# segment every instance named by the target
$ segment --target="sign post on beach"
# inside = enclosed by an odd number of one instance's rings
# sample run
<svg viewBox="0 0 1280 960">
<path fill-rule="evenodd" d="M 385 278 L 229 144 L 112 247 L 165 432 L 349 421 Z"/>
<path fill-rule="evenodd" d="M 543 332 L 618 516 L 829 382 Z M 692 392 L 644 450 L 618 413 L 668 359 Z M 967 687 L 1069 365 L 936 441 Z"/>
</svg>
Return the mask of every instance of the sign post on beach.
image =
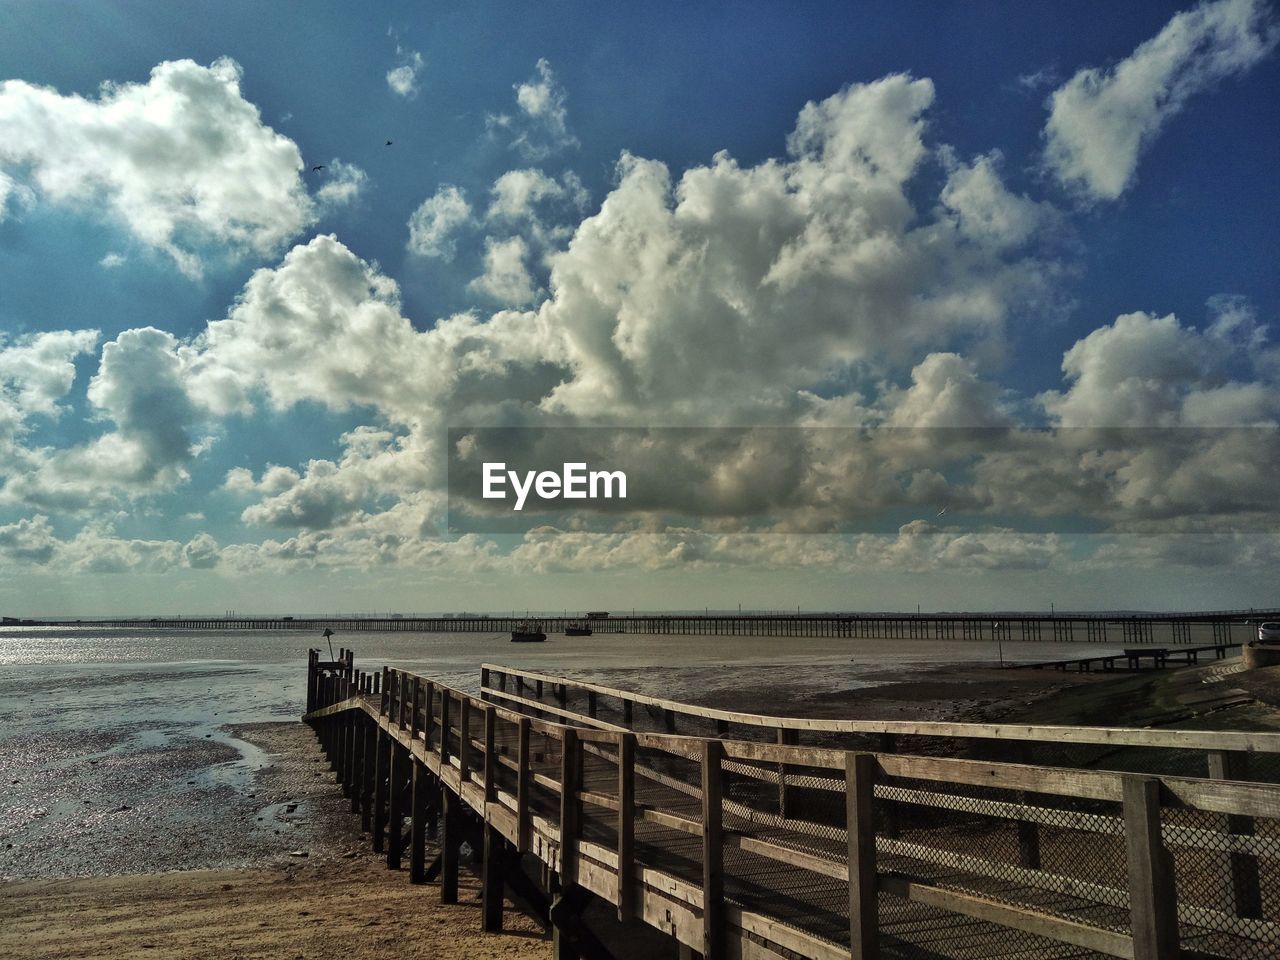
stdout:
<svg viewBox="0 0 1280 960">
<path fill-rule="evenodd" d="M 331 638 L 334 632 L 331 629 L 326 627 L 322 635 L 324 639 L 328 642 L 331 656 L 331 661 L 335 659 L 333 654 Z"/>
</svg>

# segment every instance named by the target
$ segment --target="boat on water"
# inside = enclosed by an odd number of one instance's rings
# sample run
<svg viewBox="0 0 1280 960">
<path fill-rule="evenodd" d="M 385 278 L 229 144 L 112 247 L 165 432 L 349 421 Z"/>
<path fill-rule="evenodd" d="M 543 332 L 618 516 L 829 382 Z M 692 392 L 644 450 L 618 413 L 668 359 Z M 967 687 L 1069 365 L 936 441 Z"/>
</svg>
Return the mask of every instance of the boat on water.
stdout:
<svg viewBox="0 0 1280 960">
<path fill-rule="evenodd" d="M 540 621 L 532 621 L 521 621 L 517 623 L 511 633 L 511 642 L 544 642 L 547 638 Z"/>
<path fill-rule="evenodd" d="M 587 623 L 580 621 L 577 621 L 566 624 L 564 631 L 565 636 L 589 636 L 593 635 L 593 630 Z"/>
</svg>

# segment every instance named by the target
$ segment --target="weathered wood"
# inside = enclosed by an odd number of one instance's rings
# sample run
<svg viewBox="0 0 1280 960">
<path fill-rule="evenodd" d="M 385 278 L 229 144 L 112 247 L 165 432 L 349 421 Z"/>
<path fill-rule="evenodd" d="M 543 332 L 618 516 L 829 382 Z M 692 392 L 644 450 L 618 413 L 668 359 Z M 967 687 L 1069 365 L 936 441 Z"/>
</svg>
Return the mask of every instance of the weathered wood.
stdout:
<svg viewBox="0 0 1280 960">
<path fill-rule="evenodd" d="M 531 811 L 530 782 L 531 767 L 530 744 L 530 724 L 528 718 L 522 718 L 518 725 L 517 768 L 517 831 L 518 835 L 517 846 L 521 853 L 526 852 L 530 849 L 531 835 Z"/>
<path fill-rule="evenodd" d="M 1158 779 L 1131 775 L 1124 778 L 1123 794 L 1133 947 L 1135 960 L 1160 960 L 1178 956 L 1178 927 L 1177 904 L 1171 860 L 1162 845 L 1160 815 L 1160 783 Z"/>
<path fill-rule="evenodd" d="M 441 823 L 440 836 L 440 903 L 456 904 L 458 900 L 458 867 L 459 847 L 461 842 L 459 816 L 453 794 L 447 785 L 442 782 L 440 796 Z"/>
<path fill-rule="evenodd" d="M 702 826 L 703 956 L 706 960 L 722 960 L 726 955 L 726 940 L 724 919 L 723 820 L 723 783 L 721 765 L 724 754 L 723 743 L 718 740 L 708 740 L 703 743 L 703 755 L 701 761 L 702 811 Z"/>
<path fill-rule="evenodd" d="M 471 698 L 464 695 L 460 700 L 459 709 L 458 736 L 459 740 L 458 756 L 460 776 L 463 781 L 469 780 L 471 775 L 471 745 L 470 726 Z"/>
<path fill-rule="evenodd" d="M 495 748 L 496 730 L 496 714 L 493 708 L 485 706 L 483 717 L 484 728 L 483 735 L 483 786 L 485 802 L 489 803 L 495 800 L 497 796 L 497 771 L 499 764 L 499 756 Z"/>
<path fill-rule="evenodd" d="M 402 861 L 403 845 L 402 841 L 404 812 L 403 797 L 408 780 L 407 776 L 410 757 L 407 751 L 397 744 L 393 744 L 390 749 L 389 762 L 388 811 L 387 818 L 388 837 L 386 847 L 388 869 L 399 869 Z"/>
<path fill-rule="evenodd" d="M 579 822 L 579 808 L 576 794 L 581 770 L 577 732 L 574 728 L 566 728 L 563 735 L 560 771 L 560 817 L 559 854 L 557 868 L 562 889 L 575 883 L 576 845 Z"/>
<path fill-rule="evenodd" d="M 376 761 L 372 834 L 372 847 L 375 852 L 383 852 L 385 848 L 385 840 L 387 821 L 388 780 L 390 753 L 393 748 L 389 733 L 380 727 L 378 731 L 376 750 Z"/>
<path fill-rule="evenodd" d="M 1068 920 L 959 891 L 940 888 L 931 884 L 897 874 L 885 874 L 880 877 L 880 885 L 883 890 L 896 896 L 954 913 L 1117 957 L 1133 959 L 1134 945 L 1132 938 L 1124 934 Z"/>
<path fill-rule="evenodd" d="M 417 761 L 412 761 L 412 801 L 410 845 L 410 880 L 414 883 L 425 883 L 425 862 L 427 827 L 427 812 L 429 804 L 429 793 L 433 786 L 430 775 L 425 764 Z"/>
<path fill-rule="evenodd" d="M 502 930 L 503 922 L 504 875 L 505 871 L 504 854 L 505 842 L 491 823 L 486 821 L 483 827 L 482 907 L 482 927 L 487 932 L 497 932 Z M 486 717 L 493 716 L 487 713 Z"/>
<path fill-rule="evenodd" d="M 877 767 L 874 754 L 849 752 L 846 763 L 846 823 L 848 858 L 850 943 L 853 955 L 864 960 L 875 960 L 879 956 L 878 897 L 874 811 L 874 783 Z"/>
<path fill-rule="evenodd" d="M 618 734 L 618 759 L 617 776 L 618 812 L 616 829 L 617 839 L 618 874 L 617 911 L 619 920 L 626 921 L 634 915 L 635 883 L 635 844 L 634 837 L 635 815 L 635 735 L 630 733 Z"/>
</svg>

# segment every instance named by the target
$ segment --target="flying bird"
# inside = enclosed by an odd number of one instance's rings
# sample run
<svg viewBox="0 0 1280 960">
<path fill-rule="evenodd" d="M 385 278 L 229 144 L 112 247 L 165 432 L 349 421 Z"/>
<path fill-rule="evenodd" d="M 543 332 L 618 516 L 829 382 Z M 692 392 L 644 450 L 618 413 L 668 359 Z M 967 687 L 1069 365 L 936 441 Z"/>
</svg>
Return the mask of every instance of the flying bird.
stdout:
<svg viewBox="0 0 1280 960">
<path fill-rule="evenodd" d="M 385 142 L 385 146 L 389 146 L 392 145 L 393 141 L 391 140 L 386 140 Z"/>
<path fill-rule="evenodd" d="M 312 172 L 316 172 L 325 169 L 325 164 L 320 164 L 312 167 Z"/>
</svg>

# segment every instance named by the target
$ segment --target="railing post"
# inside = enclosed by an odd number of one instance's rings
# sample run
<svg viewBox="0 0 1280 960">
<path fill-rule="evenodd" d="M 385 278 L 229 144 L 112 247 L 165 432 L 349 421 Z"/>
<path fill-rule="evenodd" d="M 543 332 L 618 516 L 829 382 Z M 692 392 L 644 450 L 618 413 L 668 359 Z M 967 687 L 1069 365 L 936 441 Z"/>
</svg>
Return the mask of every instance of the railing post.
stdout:
<svg viewBox="0 0 1280 960">
<path fill-rule="evenodd" d="M 481 699 L 487 701 L 491 698 L 487 690 L 490 685 L 491 675 L 489 667 L 481 667 Z"/>
<path fill-rule="evenodd" d="M 850 751 L 846 755 L 846 822 L 848 850 L 850 943 L 852 956 L 867 960 L 875 960 L 879 955 L 878 911 L 878 890 L 874 817 L 874 784 L 877 766 L 874 754 Z"/>
<path fill-rule="evenodd" d="M 780 815 L 784 817 L 788 815 L 789 804 L 788 799 L 789 790 L 785 763 L 777 764 L 778 785 L 778 802 Z M 786 728 L 778 728 L 777 733 L 777 744 L 785 746 L 793 746 L 798 744 L 798 731 Z"/>
<path fill-rule="evenodd" d="M 1229 855 L 1232 902 L 1237 916 L 1262 919 L 1261 886 L 1256 855 L 1234 850 Z M 1209 778 L 1229 780 L 1246 780 L 1248 775 L 1248 754 L 1236 751 L 1210 751 L 1207 756 Z M 1253 817 L 1229 814 L 1226 818 L 1227 833 L 1232 836 L 1253 836 L 1256 830 Z"/>
<path fill-rule="evenodd" d="M 459 722 L 459 744 L 458 755 L 460 767 L 460 782 L 464 782 L 470 779 L 471 762 L 470 757 L 471 748 L 470 737 L 470 697 L 464 694 L 460 699 Z"/>
<path fill-rule="evenodd" d="M 576 879 L 576 841 L 578 826 L 577 807 L 578 759 L 578 743 L 577 730 L 566 726 L 563 730 L 561 765 L 560 830 L 557 870 L 560 878 L 561 893 L 574 884 Z"/>
<path fill-rule="evenodd" d="M 724 960 L 725 951 L 723 848 L 723 830 L 722 826 L 723 806 L 722 760 L 724 753 L 723 741 L 706 739 L 703 743 L 701 772 L 702 816 L 702 857 L 703 865 L 702 888 L 703 953 L 704 960 Z"/>
<path fill-rule="evenodd" d="M 433 734 L 434 724 L 434 701 L 435 683 L 429 680 L 425 684 L 424 707 L 423 705 L 424 721 L 423 731 L 425 743 L 429 746 Z"/>
<path fill-rule="evenodd" d="M 418 708 L 421 692 L 421 679 L 416 675 L 412 677 L 411 684 L 410 729 L 411 740 L 416 741 L 420 727 L 419 713 Z"/>
<path fill-rule="evenodd" d="M 373 828 L 372 844 L 374 852 L 383 852 L 387 817 L 387 782 L 391 739 L 386 732 L 379 728 L 377 733 L 376 764 L 374 779 Z"/>
<path fill-rule="evenodd" d="M 484 754 L 483 781 L 484 799 L 486 804 L 497 801 L 497 776 L 498 760 L 496 750 L 496 711 L 492 706 L 484 708 Z"/>
<path fill-rule="evenodd" d="M 448 764 L 450 756 L 449 742 L 450 728 L 451 723 L 449 714 L 450 692 L 448 688 L 441 687 L 441 709 L 440 720 L 441 742 L 440 755 L 442 768 Z"/>
<path fill-rule="evenodd" d="M 380 686 L 379 690 L 380 696 L 379 712 L 381 716 L 387 716 L 389 708 L 389 667 L 383 666 L 380 677 Z"/>
<path fill-rule="evenodd" d="M 634 900 L 635 881 L 634 836 L 635 806 L 635 757 L 636 737 L 632 732 L 618 733 L 618 799 L 619 803 L 617 827 L 618 885 L 618 919 L 624 922 L 632 917 L 635 911 Z"/>
<path fill-rule="evenodd" d="M 399 675 L 397 720 L 399 728 L 403 730 L 408 726 L 405 708 L 409 695 L 410 683 L 408 674 L 400 672 Z"/>
<path fill-rule="evenodd" d="M 459 847 L 461 839 L 458 821 L 459 815 L 449 788 L 441 778 L 440 808 L 441 812 L 440 845 L 441 868 L 440 877 L 440 903 L 456 904 L 458 900 L 458 865 Z"/>
<path fill-rule="evenodd" d="M 1132 935 L 1134 943 L 1134 960 L 1162 960 L 1179 956 L 1176 892 L 1171 859 L 1162 844 L 1160 812 L 1160 781 L 1156 778 L 1133 775 L 1123 775 L 1123 807 L 1126 835 Z"/>
<path fill-rule="evenodd" d="M 522 852 L 529 851 L 531 844 L 532 824 L 530 802 L 531 769 L 530 742 L 530 721 L 528 717 L 523 717 L 519 720 L 518 735 L 517 770 L 517 823 L 518 827 L 517 842 L 518 849 Z"/>
</svg>

